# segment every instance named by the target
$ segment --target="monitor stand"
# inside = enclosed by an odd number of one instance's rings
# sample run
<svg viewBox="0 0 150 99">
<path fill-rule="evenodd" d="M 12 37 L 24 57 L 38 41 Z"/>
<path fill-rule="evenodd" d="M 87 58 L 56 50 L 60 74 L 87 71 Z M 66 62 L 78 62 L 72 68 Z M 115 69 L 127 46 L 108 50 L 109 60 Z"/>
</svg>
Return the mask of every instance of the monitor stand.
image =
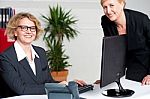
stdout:
<svg viewBox="0 0 150 99">
<path fill-rule="evenodd" d="M 120 89 L 110 89 L 103 91 L 103 93 L 102 94 L 109 97 L 120 97 L 118 98 L 124 97 L 128 97 L 132 96 L 135 92 L 133 90 L 127 89 L 123 89 L 123 88 L 120 82 L 120 77 L 118 77 L 118 79 L 114 82 L 116 82 L 119 88 Z"/>
</svg>

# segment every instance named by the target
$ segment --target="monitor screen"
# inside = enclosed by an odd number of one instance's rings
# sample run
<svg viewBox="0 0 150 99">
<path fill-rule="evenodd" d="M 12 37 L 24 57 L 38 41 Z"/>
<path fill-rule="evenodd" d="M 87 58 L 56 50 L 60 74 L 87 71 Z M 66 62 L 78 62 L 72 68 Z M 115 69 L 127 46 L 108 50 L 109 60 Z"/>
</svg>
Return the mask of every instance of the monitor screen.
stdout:
<svg viewBox="0 0 150 99">
<path fill-rule="evenodd" d="M 113 82 L 117 82 L 117 83 L 119 87 L 121 86 L 122 87 L 120 83 L 120 78 L 125 75 L 125 65 L 126 49 L 126 35 L 124 35 L 118 36 L 120 35 L 116 36 L 103 37 L 102 53 L 101 66 L 101 71 L 100 86 L 101 88 Z M 130 92 L 127 90 L 122 89 L 124 88 L 118 88 L 120 92 L 120 90 L 121 89 L 121 91 L 128 91 L 128 95 L 127 93 L 123 93 L 126 95 L 118 94 L 116 91 L 116 89 L 112 89 L 104 93 L 106 94 L 103 95 L 115 97 L 119 96 L 123 97 L 121 96 L 129 96 L 129 94 L 131 95 L 134 93 L 130 93 L 131 91 Z"/>
<path fill-rule="evenodd" d="M 101 80 L 100 87 L 103 87 L 113 82 L 117 79 L 118 74 L 120 74 L 120 78 L 121 77 L 125 75 L 125 57 L 126 47 L 125 36 L 111 36 L 109 37 L 103 37 L 102 53 L 101 66 Z"/>
</svg>

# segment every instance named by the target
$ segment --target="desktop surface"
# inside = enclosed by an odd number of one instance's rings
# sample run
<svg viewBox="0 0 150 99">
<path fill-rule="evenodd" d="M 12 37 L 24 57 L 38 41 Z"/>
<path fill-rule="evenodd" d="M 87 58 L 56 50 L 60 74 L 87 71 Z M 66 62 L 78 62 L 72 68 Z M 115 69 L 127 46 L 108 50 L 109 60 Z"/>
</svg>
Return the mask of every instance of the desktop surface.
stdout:
<svg viewBox="0 0 150 99">
<path fill-rule="evenodd" d="M 121 83 L 124 89 L 131 89 L 135 91 L 135 93 L 130 97 L 125 97 L 125 99 L 149 99 L 150 95 L 149 93 L 150 91 L 150 85 L 146 85 L 142 86 L 140 82 L 137 82 L 125 79 L 123 76 L 121 79 Z M 88 99 L 117 99 L 119 98 L 109 97 L 102 95 L 102 92 L 107 89 L 117 89 L 118 87 L 116 83 L 115 82 L 113 83 L 108 85 L 102 88 L 99 88 L 99 85 L 95 85 L 94 88 L 94 90 L 93 91 L 89 91 L 80 95 L 82 97 L 84 97 Z"/>
<path fill-rule="evenodd" d="M 149 99 L 150 95 L 149 93 L 150 91 L 150 85 L 146 85 L 142 86 L 141 83 L 129 80 L 128 80 L 123 77 L 122 79 L 121 77 L 121 83 L 124 89 L 131 89 L 135 91 L 135 92 L 131 97 L 127 97 L 124 99 Z M 118 88 L 117 84 L 115 83 L 111 83 L 113 84 L 110 84 L 102 88 L 98 87 L 101 85 L 96 84 L 94 85 L 94 89 L 90 91 L 80 94 L 80 98 L 81 97 L 88 99 L 112 99 L 112 97 L 108 97 L 103 95 L 102 94 L 103 91 L 110 88 L 110 89 L 114 88 Z M 4 99 L 48 99 L 47 95 L 21 95 L 23 96 L 10 97 L 6 98 L 1 98 Z M 115 98 L 113 99 L 117 99 L 119 98 Z"/>
</svg>

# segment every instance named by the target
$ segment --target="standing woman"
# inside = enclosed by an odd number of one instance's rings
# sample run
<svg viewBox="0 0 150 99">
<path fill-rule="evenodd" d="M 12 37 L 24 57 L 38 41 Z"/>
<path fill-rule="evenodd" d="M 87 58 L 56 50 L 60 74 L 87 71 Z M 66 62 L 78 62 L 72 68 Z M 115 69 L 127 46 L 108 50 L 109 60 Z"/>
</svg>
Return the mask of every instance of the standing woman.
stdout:
<svg viewBox="0 0 150 99">
<path fill-rule="evenodd" d="M 105 15 L 101 17 L 101 24 L 103 29 L 104 35 L 105 36 L 106 36 L 125 35 L 127 38 L 127 54 L 126 63 L 127 69 L 126 74 L 126 78 L 132 80 L 140 82 L 144 85 L 150 85 L 150 20 L 147 15 L 144 14 L 140 12 L 131 10 L 129 9 L 125 9 L 125 0 L 101 0 L 101 4 Z"/>
</svg>

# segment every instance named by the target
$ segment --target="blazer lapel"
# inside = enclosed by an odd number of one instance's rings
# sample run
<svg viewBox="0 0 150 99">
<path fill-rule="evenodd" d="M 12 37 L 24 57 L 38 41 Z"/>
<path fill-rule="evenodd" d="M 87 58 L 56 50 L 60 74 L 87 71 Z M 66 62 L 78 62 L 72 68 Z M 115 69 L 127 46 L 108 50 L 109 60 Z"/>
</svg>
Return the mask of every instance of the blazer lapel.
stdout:
<svg viewBox="0 0 150 99">
<path fill-rule="evenodd" d="M 39 76 L 40 76 L 39 72 L 41 72 L 40 65 L 41 67 L 41 63 L 39 58 L 37 61 L 35 57 L 35 61 L 36 71 L 37 75 L 38 76 L 35 75 L 34 74 L 26 58 L 25 58 L 22 60 L 18 62 L 17 57 L 14 46 L 12 46 L 8 49 L 11 50 L 7 52 L 9 57 L 14 65 L 19 65 L 20 66 L 21 65 L 31 77 L 35 82 L 39 82 L 37 81 L 37 76 L 40 77 Z"/>
<path fill-rule="evenodd" d="M 138 33 L 134 30 L 136 29 L 135 26 L 135 20 L 134 22 L 135 18 L 134 20 L 131 14 L 130 16 L 131 11 L 130 14 L 128 10 L 125 10 L 126 22 L 127 38 L 128 43 L 127 41 L 128 46 L 128 50 L 132 50 L 138 47 L 137 40 L 138 42 L 137 34 L 134 33 Z"/>
<path fill-rule="evenodd" d="M 23 67 L 26 71 L 27 72 L 28 72 L 31 77 L 36 81 L 37 81 L 36 78 L 36 77 L 33 72 L 26 58 L 22 59 L 24 60 L 19 61 L 19 62 Z"/>
<path fill-rule="evenodd" d="M 42 79 L 42 74 L 41 76 L 42 72 L 41 74 L 42 70 L 40 58 L 35 57 L 35 61 L 34 59 L 35 63 L 36 69 L 36 76 L 39 83 Z"/>
</svg>

